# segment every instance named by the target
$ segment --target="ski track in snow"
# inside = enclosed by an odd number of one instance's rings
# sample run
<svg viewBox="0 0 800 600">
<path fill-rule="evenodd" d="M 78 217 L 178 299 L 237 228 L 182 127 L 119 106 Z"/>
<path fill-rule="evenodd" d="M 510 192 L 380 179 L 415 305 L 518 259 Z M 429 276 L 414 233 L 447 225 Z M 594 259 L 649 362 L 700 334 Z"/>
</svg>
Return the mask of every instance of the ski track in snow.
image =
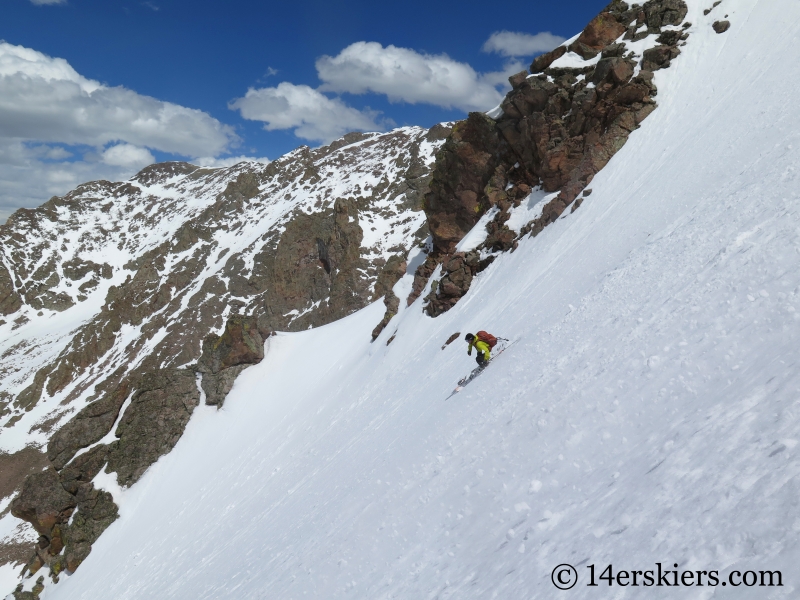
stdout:
<svg viewBox="0 0 800 600">
<path fill-rule="evenodd" d="M 422 315 L 419 302 L 400 313 L 372 345 L 368 334 L 384 313 L 380 302 L 321 329 L 271 338 L 266 360 L 242 373 L 221 411 L 200 406 L 174 451 L 160 460 L 121 499 L 121 518 L 105 532 L 80 570 L 43 594 L 46 600 L 176 598 L 504 598 L 793 598 L 797 596 L 800 388 L 797 349 L 800 345 L 800 207 L 796 167 L 800 161 L 800 116 L 794 107 L 798 77 L 798 3 L 726 0 L 706 18 L 703 4 L 690 0 L 691 39 L 670 69 L 656 73 L 659 107 L 592 183 L 594 193 L 583 205 L 491 265 L 454 309 L 435 320 Z M 693 571 L 782 569 L 784 588 L 586 588 L 587 564 L 630 571 L 652 569 L 657 561 Z M 443 400 L 471 364 L 461 340 L 439 349 L 451 332 L 481 329 L 521 340 L 494 366 L 449 402 Z M 576 565 L 581 581 L 568 593 L 553 589 L 549 574 L 560 562 Z M 710 25 L 726 13 L 732 29 L 717 36 Z"/>
</svg>

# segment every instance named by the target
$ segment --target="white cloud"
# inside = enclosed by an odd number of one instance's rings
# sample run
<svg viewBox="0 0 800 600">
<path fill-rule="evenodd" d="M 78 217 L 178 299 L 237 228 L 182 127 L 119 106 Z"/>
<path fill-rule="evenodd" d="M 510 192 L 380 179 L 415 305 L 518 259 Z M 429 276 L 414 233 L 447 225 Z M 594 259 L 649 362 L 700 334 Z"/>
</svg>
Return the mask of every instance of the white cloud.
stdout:
<svg viewBox="0 0 800 600">
<path fill-rule="evenodd" d="M 31 0 L 31 2 L 35 5 L 46 5 L 65 4 L 67 0 Z"/>
<path fill-rule="evenodd" d="M 513 75 L 527 69 L 527 65 L 517 60 L 509 60 L 504 65 L 501 71 L 486 73 L 482 74 L 482 80 L 486 83 L 493 86 L 501 88 L 503 97 L 506 91 L 510 89 L 510 84 L 508 78 Z"/>
<path fill-rule="evenodd" d="M 457 108 L 468 111 L 477 110 L 487 110 L 501 101 L 502 95 L 496 88 L 496 74 L 479 74 L 470 65 L 456 61 L 444 54 L 438 55 L 423 54 L 410 49 L 390 45 L 384 48 L 380 43 L 362 41 L 350 45 L 334 57 L 323 56 L 317 60 L 316 65 L 319 77 L 325 83 L 320 89 L 324 90 L 362 94 L 369 92 L 384 94 L 393 102 L 403 101 L 411 104 L 426 103 L 448 108 Z"/>
<path fill-rule="evenodd" d="M 96 179 L 125 180 L 154 160 L 151 149 L 187 157 L 215 156 L 225 152 L 239 140 L 233 129 L 201 111 L 158 100 L 122 87 L 110 87 L 80 75 L 63 59 L 50 57 L 32 49 L 0 42 L 0 224 L 15 208 L 36 206 L 53 195 L 62 195 L 81 183 Z M 54 3 L 53 0 L 35 0 L 40 3 Z"/>
<path fill-rule="evenodd" d="M 119 181 L 127 179 L 137 172 L 138 168 L 129 168 L 107 164 L 97 159 L 103 156 L 93 152 L 82 160 L 64 161 L 65 158 L 75 157 L 74 153 L 69 152 L 59 146 L 36 145 L 32 146 L 19 141 L 0 138 L 0 225 L 16 208 L 37 206 L 54 195 L 62 195 L 84 182 L 102 179 Z"/>
<path fill-rule="evenodd" d="M 566 38 L 547 32 L 538 33 L 534 35 L 526 33 L 505 31 L 499 31 L 492 34 L 482 47 L 483 52 L 494 53 L 509 57 L 525 57 L 552 50 L 564 42 Z"/>
<path fill-rule="evenodd" d="M 263 121 L 265 130 L 293 129 L 296 136 L 304 139 L 323 142 L 329 142 L 350 131 L 381 131 L 385 129 L 384 125 L 377 122 L 378 113 L 370 110 L 361 111 L 347 105 L 339 99 L 331 98 L 308 86 L 282 82 L 277 87 L 249 89 L 245 96 L 231 102 L 228 107 L 239 111 L 242 117 L 249 120 Z"/>
<path fill-rule="evenodd" d="M 265 157 L 253 157 L 242 155 L 234 157 L 227 157 L 221 158 L 205 157 L 192 161 L 192 163 L 202 167 L 209 167 L 213 168 L 228 167 L 235 165 L 242 162 L 255 162 L 264 164 L 268 164 L 272 161 Z"/>
<path fill-rule="evenodd" d="M 215 155 L 223 151 L 237 139 L 232 129 L 203 112 L 141 95 L 122 87 L 109 87 L 81 76 L 63 59 L 53 58 L 31 49 L 0 42 L 0 136 L 8 138 L 70 144 L 84 144 L 100 147 L 119 140 L 135 145 L 187 156 Z"/>
<path fill-rule="evenodd" d="M 147 149 L 129 144 L 123 143 L 111 147 L 104 151 L 102 155 L 102 161 L 108 165 L 132 169 L 140 169 L 155 162 L 155 158 Z"/>
</svg>

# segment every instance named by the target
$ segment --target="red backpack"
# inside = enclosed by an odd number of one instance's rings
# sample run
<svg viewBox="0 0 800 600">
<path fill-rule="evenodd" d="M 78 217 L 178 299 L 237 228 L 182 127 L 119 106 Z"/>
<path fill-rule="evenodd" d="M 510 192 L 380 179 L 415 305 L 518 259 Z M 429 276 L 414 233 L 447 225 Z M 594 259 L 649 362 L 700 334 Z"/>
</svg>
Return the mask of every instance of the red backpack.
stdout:
<svg viewBox="0 0 800 600">
<path fill-rule="evenodd" d="M 484 342 L 488 344 L 490 348 L 494 348 L 497 343 L 497 338 L 485 331 L 482 330 L 477 332 L 476 336 L 479 340 Z"/>
</svg>

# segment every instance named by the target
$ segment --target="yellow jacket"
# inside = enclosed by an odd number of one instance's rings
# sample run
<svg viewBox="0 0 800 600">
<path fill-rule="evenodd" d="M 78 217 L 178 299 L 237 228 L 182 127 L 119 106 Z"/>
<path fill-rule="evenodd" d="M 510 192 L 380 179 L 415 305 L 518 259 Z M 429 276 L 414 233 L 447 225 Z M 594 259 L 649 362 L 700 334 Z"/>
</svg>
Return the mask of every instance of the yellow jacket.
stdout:
<svg viewBox="0 0 800 600">
<path fill-rule="evenodd" d="M 483 353 L 484 357 L 486 361 L 490 360 L 490 356 L 491 348 L 487 343 L 480 340 L 476 337 L 474 337 L 472 342 L 469 343 L 468 348 L 468 355 L 472 356 L 471 355 L 472 348 L 475 347 L 477 351 Z"/>
</svg>

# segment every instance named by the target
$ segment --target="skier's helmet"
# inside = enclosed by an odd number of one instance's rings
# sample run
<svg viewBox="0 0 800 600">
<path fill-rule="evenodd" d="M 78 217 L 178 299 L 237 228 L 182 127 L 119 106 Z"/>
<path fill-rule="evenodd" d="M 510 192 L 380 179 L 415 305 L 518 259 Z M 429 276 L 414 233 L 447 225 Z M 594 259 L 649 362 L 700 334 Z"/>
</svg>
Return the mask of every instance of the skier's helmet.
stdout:
<svg viewBox="0 0 800 600">
<path fill-rule="evenodd" d="M 469 333 L 468 332 L 465 336 L 465 340 L 469 342 L 471 342 L 474 338 L 475 337 L 473 334 Z"/>
</svg>

